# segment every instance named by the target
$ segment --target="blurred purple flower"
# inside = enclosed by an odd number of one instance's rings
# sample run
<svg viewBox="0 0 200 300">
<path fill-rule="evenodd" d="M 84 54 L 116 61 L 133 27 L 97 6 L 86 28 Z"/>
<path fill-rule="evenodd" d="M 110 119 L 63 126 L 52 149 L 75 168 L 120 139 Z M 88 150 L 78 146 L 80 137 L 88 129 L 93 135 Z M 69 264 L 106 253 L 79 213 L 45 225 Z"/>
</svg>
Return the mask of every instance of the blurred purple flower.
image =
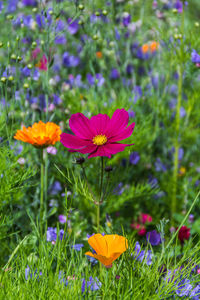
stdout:
<svg viewBox="0 0 200 300">
<path fill-rule="evenodd" d="M 68 26 L 67 28 L 69 33 L 72 35 L 76 34 L 78 32 L 79 28 L 78 20 L 74 20 L 73 23 L 71 18 L 69 18 L 68 21 Z"/>
<path fill-rule="evenodd" d="M 89 278 L 89 281 L 86 281 L 84 278 L 82 281 L 82 285 L 81 289 L 83 294 L 86 290 L 94 291 L 99 290 L 101 288 L 102 284 L 98 279 L 96 276 L 93 280 L 93 278 L 91 275 Z"/>
<path fill-rule="evenodd" d="M 81 251 L 81 249 L 85 246 L 82 244 L 75 244 L 70 247 L 77 251 Z"/>
<path fill-rule="evenodd" d="M 60 182 L 59 181 L 55 181 L 52 185 L 50 189 L 50 194 L 52 195 L 56 195 L 56 194 L 61 192 L 62 191 L 62 187 Z"/>
<path fill-rule="evenodd" d="M 65 36 L 63 35 L 59 35 L 61 36 L 56 36 L 54 42 L 56 43 L 54 44 L 58 44 L 65 45 L 67 42 L 67 40 Z"/>
<path fill-rule="evenodd" d="M 190 280 L 188 279 L 184 279 L 180 281 L 179 281 L 177 285 L 177 288 L 176 293 L 179 297 L 188 296 L 189 296 L 190 291 L 194 288 L 193 287 L 190 283 Z"/>
<path fill-rule="evenodd" d="M 42 274 L 42 272 L 39 272 L 39 274 L 36 268 L 36 271 L 34 273 L 30 273 L 30 268 L 27 264 L 27 268 L 25 270 L 25 279 L 28 280 L 30 276 L 31 280 L 33 277 L 34 279 L 37 274 L 37 279 L 39 279 L 39 276 L 43 275 Z"/>
<path fill-rule="evenodd" d="M 90 85 L 95 85 L 96 82 L 97 86 L 99 86 L 99 87 L 103 85 L 105 81 L 104 76 L 103 78 L 102 74 L 98 73 L 94 76 L 96 77 L 92 76 L 89 72 L 86 76 L 87 76 L 87 79 Z"/>
<path fill-rule="evenodd" d="M 181 13 L 183 12 L 183 5 L 181 1 L 179 0 L 177 0 L 175 4 L 174 3 L 174 8 L 177 9 L 178 12 Z"/>
<path fill-rule="evenodd" d="M 12 13 L 16 11 L 18 3 L 18 0 L 8 0 L 7 3 L 7 11 L 8 13 Z"/>
<path fill-rule="evenodd" d="M 120 77 L 120 73 L 119 72 L 116 68 L 112 68 L 111 72 L 110 73 L 110 78 L 111 80 L 115 80 L 119 78 Z"/>
<path fill-rule="evenodd" d="M 161 238 L 160 233 L 159 233 L 155 230 L 154 230 L 150 232 L 147 232 L 146 236 L 147 240 L 152 246 L 156 246 L 160 244 L 161 242 Z"/>
<path fill-rule="evenodd" d="M 162 163 L 160 158 L 157 158 L 155 164 L 155 168 L 157 172 L 162 172 L 160 171 L 165 172 L 167 171 L 167 170 L 166 166 Z"/>
<path fill-rule="evenodd" d="M 46 240 L 49 242 L 55 243 L 57 238 L 57 228 L 49 227 L 47 229 L 46 236 Z M 60 240 L 62 240 L 64 236 L 64 230 L 62 229 L 60 229 L 59 236 Z"/>
<path fill-rule="evenodd" d="M 196 64 L 196 63 L 200 63 L 200 56 L 197 52 L 197 51 L 193 49 L 191 55 L 191 61 Z"/>
<path fill-rule="evenodd" d="M 130 109 L 128 110 L 129 118 L 134 118 L 135 116 L 135 112 Z"/>
<path fill-rule="evenodd" d="M 51 146 L 50 146 L 46 148 L 47 152 L 48 153 L 54 155 L 58 154 L 57 153 L 57 149 L 55 147 Z"/>
<path fill-rule="evenodd" d="M 37 6 L 37 1 L 35 0 L 22 0 L 23 5 L 26 6 Z"/>
<path fill-rule="evenodd" d="M 132 152 L 129 157 L 129 160 L 130 164 L 135 165 L 139 162 L 140 158 L 140 156 L 138 152 Z"/>
<path fill-rule="evenodd" d="M 142 97 L 142 90 L 140 86 L 135 86 L 132 92 L 133 92 L 134 97 L 134 101 L 133 99 L 134 103 L 138 102 L 136 101 Z"/>
<path fill-rule="evenodd" d="M 117 195 L 121 195 L 124 191 L 123 183 L 121 182 L 114 188 L 113 193 L 113 194 Z"/>
<path fill-rule="evenodd" d="M 139 260 L 137 261 L 143 262 L 144 259 L 147 265 L 151 265 L 152 263 L 152 254 L 151 250 L 145 251 L 146 250 L 141 250 L 141 246 L 140 246 L 139 242 L 136 242 L 135 249 L 135 254 L 134 259 Z"/>
<path fill-rule="evenodd" d="M 122 22 L 125 27 L 127 27 L 131 22 L 131 15 L 130 14 L 126 12 L 126 13 L 123 14 Z"/>
<path fill-rule="evenodd" d="M 60 223 L 62 224 L 66 223 L 67 217 L 64 215 L 59 215 L 58 218 Z"/>
<path fill-rule="evenodd" d="M 63 65 L 66 67 L 74 67 L 78 66 L 80 62 L 80 58 L 76 56 L 72 55 L 69 55 L 68 51 L 67 53 L 66 51 L 63 55 Z"/>
<path fill-rule="evenodd" d="M 4 2 L 0 1 L 0 13 L 1 13 L 4 7 L 3 3 Z"/>
<path fill-rule="evenodd" d="M 65 273 L 63 271 L 59 271 L 58 280 L 59 278 L 61 285 L 63 282 L 66 287 L 68 285 L 68 281 L 65 277 Z"/>
</svg>

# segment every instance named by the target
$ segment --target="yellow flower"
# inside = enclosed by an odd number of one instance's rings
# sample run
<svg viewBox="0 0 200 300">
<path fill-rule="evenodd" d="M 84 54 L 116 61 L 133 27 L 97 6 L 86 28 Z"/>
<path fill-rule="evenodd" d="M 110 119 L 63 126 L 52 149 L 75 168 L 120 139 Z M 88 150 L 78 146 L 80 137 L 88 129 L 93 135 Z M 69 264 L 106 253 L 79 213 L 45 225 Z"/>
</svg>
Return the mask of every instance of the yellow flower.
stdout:
<svg viewBox="0 0 200 300">
<path fill-rule="evenodd" d="M 44 123 L 40 120 L 39 123 L 34 123 L 32 127 L 27 128 L 23 126 L 22 130 L 18 130 L 14 137 L 16 139 L 33 145 L 34 147 L 39 148 L 44 148 L 50 146 L 48 145 L 53 145 L 58 141 L 60 141 L 60 134 L 62 133 L 60 127 L 54 123 L 50 122 Z"/>
</svg>

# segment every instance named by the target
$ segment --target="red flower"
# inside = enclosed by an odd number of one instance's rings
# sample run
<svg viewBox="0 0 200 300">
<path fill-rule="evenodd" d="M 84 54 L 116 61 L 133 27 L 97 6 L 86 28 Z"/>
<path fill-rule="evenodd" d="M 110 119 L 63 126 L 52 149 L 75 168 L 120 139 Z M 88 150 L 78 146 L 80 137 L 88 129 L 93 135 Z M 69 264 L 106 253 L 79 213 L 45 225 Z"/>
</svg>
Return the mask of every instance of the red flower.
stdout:
<svg viewBox="0 0 200 300">
<path fill-rule="evenodd" d="M 152 217 L 151 216 L 147 214 L 141 213 L 138 219 L 139 222 L 143 224 L 144 224 L 152 222 Z"/>
<path fill-rule="evenodd" d="M 146 227 L 145 229 L 144 225 L 137 223 L 133 223 L 129 226 L 131 226 L 131 228 L 136 230 L 138 235 L 140 236 L 144 236 L 146 233 Z"/>
<path fill-rule="evenodd" d="M 79 152 L 83 154 L 90 154 L 88 158 L 100 156 L 105 156 L 111 158 L 111 155 L 122 151 L 127 147 L 134 144 L 122 144 L 117 142 L 129 137 L 132 133 L 135 125 L 135 123 L 133 123 L 127 127 L 129 121 L 129 117 L 128 112 L 123 109 L 117 109 L 111 118 L 105 114 L 99 114 L 89 119 L 81 113 L 77 113 L 72 115 L 69 121 L 69 125 L 72 131 L 75 135 L 64 133 L 61 134 L 61 143 L 72 152 Z"/>
<path fill-rule="evenodd" d="M 182 226 L 179 231 L 178 233 L 178 237 L 181 243 L 184 243 L 184 240 L 188 240 L 190 236 L 190 228 L 189 228 L 186 226 Z"/>
<path fill-rule="evenodd" d="M 45 55 L 43 55 L 39 62 L 34 66 L 38 67 L 40 70 L 47 71 L 47 67 L 48 61 Z"/>
</svg>

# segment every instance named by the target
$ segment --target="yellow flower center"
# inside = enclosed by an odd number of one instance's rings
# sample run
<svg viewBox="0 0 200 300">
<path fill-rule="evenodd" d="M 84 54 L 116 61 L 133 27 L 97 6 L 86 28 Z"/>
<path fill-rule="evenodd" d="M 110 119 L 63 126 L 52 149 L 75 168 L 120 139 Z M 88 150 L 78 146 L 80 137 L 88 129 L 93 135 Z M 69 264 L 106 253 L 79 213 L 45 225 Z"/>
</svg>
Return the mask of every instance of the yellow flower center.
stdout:
<svg viewBox="0 0 200 300">
<path fill-rule="evenodd" d="M 94 144 L 99 146 L 105 144 L 107 141 L 107 137 L 106 136 L 101 134 L 102 135 L 97 135 L 92 139 L 93 143 Z"/>
</svg>

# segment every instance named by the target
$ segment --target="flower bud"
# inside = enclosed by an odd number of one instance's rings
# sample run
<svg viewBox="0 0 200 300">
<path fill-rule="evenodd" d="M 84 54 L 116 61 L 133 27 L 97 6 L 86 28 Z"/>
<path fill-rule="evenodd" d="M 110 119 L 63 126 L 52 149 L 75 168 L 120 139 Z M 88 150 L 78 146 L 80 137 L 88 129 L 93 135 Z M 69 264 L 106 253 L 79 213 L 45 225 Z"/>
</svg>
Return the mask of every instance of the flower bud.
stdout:
<svg viewBox="0 0 200 300">
<path fill-rule="evenodd" d="M 36 13 L 38 10 L 35 6 L 32 10 L 33 13 Z"/>
<path fill-rule="evenodd" d="M 11 56 L 11 60 L 12 59 L 16 60 L 17 56 L 13 53 Z"/>
<path fill-rule="evenodd" d="M 1 41 L 0 44 L 0 48 L 3 47 L 3 43 Z"/>
<path fill-rule="evenodd" d="M 98 40 L 98 35 L 93 35 L 92 39 L 93 37 L 93 40 Z"/>
<path fill-rule="evenodd" d="M 102 13 L 105 17 L 108 13 L 107 10 L 103 10 Z"/>
<path fill-rule="evenodd" d="M 85 24 L 84 23 L 83 20 L 79 20 L 78 24 L 81 25 Z"/>
<path fill-rule="evenodd" d="M 32 70 L 33 66 L 32 64 L 28 64 L 27 66 L 30 70 L 31 68 Z"/>
<path fill-rule="evenodd" d="M 78 10 L 84 10 L 84 5 L 83 4 L 79 4 L 78 8 L 80 9 Z"/>
<path fill-rule="evenodd" d="M 85 162 L 85 158 L 83 157 L 80 157 L 76 158 L 76 163 L 81 165 L 82 164 Z"/>
<path fill-rule="evenodd" d="M 9 76 L 8 79 L 9 81 L 13 81 L 14 79 L 14 77 L 13 76 Z"/>
<path fill-rule="evenodd" d="M 105 168 L 105 172 L 109 172 L 107 173 L 112 172 L 113 168 L 112 166 L 106 166 Z"/>
<path fill-rule="evenodd" d="M 195 22 L 195 27 L 199 27 L 200 26 L 199 22 Z"/>
<path fill-rule="evenodd" d="M 96 16 L 100 16 L 100 12 L 98 11 L 96 11 L 95 14 Z"/>
<path fill-rule="evenodd" d="M 34 40 L 34 43 L 33 41 L 31 47 L 33 48 L 34 46 L 34 49 L 37 45 L 37 44 Z"/>
<path fill-rule="evenodd" d="M 16 38 L 16 41 L 19 41 L 20 39 L 20 37 L 18 35 Z"/>
<path fill-rule="evenodd" d="M 28 83 L 24 83 L 23 87 L 26 89 L 30 88 L 29 87 L 29 84 Z"/>
<path fill-rule="evenodd" d="M 172 11 L 175 15 L 178 11 L 175 7 Z"/>
<path fill-rule="evenodd" d="M 17 60 L 18 62 L 22 60 L 22 57 L 18 56 L 17 55 Z"/>
<path fill-rule="evenodd" d="M 5 83 L 7 79 L 6 77 L 1 77 L 1 82 Z"/>
<path fill-rule="evenodd" d="M 11 15 L 7 15 L 6 18 L 8 20 L 12 20 L 13 18 L 13 16 Z"/>
</svg>

